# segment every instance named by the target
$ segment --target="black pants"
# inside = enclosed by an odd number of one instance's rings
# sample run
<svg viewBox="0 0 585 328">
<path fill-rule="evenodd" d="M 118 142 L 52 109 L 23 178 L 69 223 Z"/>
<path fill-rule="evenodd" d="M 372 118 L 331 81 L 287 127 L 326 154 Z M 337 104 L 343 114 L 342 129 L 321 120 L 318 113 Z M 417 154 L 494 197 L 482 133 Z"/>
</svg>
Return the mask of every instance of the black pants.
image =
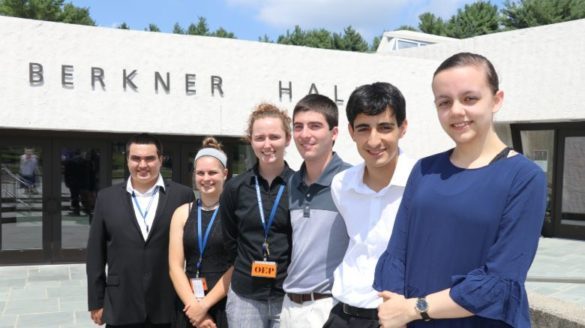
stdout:
<svg viewBox="0 0 585 328">
<path fill-rule="evenodd" d="M 344 313 L 342 306 L 342 303 L 339 303 L 331 309 L 330 316 L 322 328 L 379 328 L 379 324 L 378 320 L 368 319 L 354 316 Z"/>
</svg>

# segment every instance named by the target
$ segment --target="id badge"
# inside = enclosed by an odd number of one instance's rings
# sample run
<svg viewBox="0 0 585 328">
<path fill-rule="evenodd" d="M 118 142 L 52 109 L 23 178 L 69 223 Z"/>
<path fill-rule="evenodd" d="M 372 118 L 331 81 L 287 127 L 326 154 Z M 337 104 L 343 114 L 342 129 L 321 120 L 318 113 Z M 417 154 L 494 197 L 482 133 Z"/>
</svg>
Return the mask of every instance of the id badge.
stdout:
<svg viewBox="0 0 585 328">
<path fill-rule="evenodd" d="M 190 279 L 193 292 L 196 298 L 203 298 L 205 297 L 205 293 L 207 290 L 207 284 L 205 278 L 201 277 L 199 278 L 192 278 Z"/>
<path fill-rule="evenodd" d="M 272 278 L 272 279 L 276 278 L 277 271 L 277 267 L 276 262 L 272 261 L 254 261 L 252 264 L 251 272 L 251 276 L 255 277 Z"/>
</svg>

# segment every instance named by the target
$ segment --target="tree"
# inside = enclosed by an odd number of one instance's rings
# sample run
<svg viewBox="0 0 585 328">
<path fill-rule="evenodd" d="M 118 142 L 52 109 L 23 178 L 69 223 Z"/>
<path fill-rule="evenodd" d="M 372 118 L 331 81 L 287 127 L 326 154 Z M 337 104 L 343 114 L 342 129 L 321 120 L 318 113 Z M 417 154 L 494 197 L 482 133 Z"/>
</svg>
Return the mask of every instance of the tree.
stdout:
<svg viewBox="0 0 585 328">
<path fill-rule="evenodd" d="M 191 23 L 188 28 L 187 30 L 187 34 L 192 35 L 208 36 L 209 34 L 209 30 L 206 19 L 203 17 L 199 17 L 198 20 L 197 24 Z"/>
<path fill-rule="evenodd" d="M 211 36 L 223 38 L 236 38 L 233 32 L 228 32 L 228 31 L 221 27 L 215 31 L 209 34 L 209 36 Z"/>
<path fill-rule="evenodd" d="M 60 22 L 75 24 L 94 26 L 95 22 L 90 16 L 89 12 L 89 8 L 82 8 L 76 7 L 70 3 L 63 5 L 63 9 L 60 15 Z"/>
<path fill-rule="evenodd" d="M 399 26 L 399 27 L 395 29 L 395 31 L 400 30 L 414 31 L 418 31 L 418 29 L 410 25 L 403 25 Z"/>
<path fill-rule="evenodd" d="M 269 43 L 273 43 L 273 41 L 269 38 L 267 34 L 262 35 L 264 36 L 258 38 L 258 41 L 261 42 Z"/>
<path fill-rule="evenodd" d="M 280 35 L 277 40 L 277 43 L 282 44 L 313 47 L 318 48 L 365 52 L 370 49 L 367 42 L 363 39 L 361 35 L 350 26 L 346 27 L 342 34 L 334 33 L 322 28 L 305 31 L 299 26 L 297 25 L 292 32 L 287 30 L 285 35 Z"/>
<path fill-rule="evenodd" d="M 185 34 L 185 30 L 181 27 L 179 23 L 177 22 L 176 24 L 175 22 L 172 33 L 177 34 Z"/>
<path fill-rule="evenodd" d="M 419 15 L 419 22 L 418 26 L 419 30 L 425 33 L 437 35 L 446 35 L 446 25 L 444 21 L 440 18 L 431 13 L 427 12 Z"/>
<path fill-rule="evenodd" d="M 370 47 L 370 52 L 376 52 L 378 47 L 381 41 L 382 37 L 383 36 L 375 36 Z"/>
<path fill-rule="evenodd" d="M 64 0 L 0 0 L 0 15 L 34 19 L 39 20 L 51 21 L 85 25 L 95 25 L 95 21 L 90 17 L 89 8 L 77 7 L 69 3 L 64 5 Z"/>
<path fill-rule="evenodd" d="M 148 27 L 144 29 L 147 31 L 154 32 L 160 32 L 160 30 L 158 26 L 156 24 L 150 23 Z"/>
<path fill-rule="evenodd" d="M 121 29 L 128 30 L 130 29 L 129 25 L 125 22 L 122 23 L 116 28 Z"/>
<path fill-rule="evenodd" d="M 341 50 L 362 52 L 366 52 L 369 48 L 367 43 L 360 34 L 356 31 L 350 26 L 349 26 L 344 29 L 343 35 L 334 34 L 334 41 L 335 49 Z"/>
<path fill-rule="evenodd" d="M 305 45 L 305 37 L 306 39 L 305 32 L 299 27 L 301 26 L 296 25 L 292 33 L 288 30 L 287 30 L 285 35 L 281 35 L 278 37 L 276 42 L 280 44 L 295 45 Z"/>
<path fill-rule="evenodd" d="M 471 4 L 465 5 L 463 9 L 458 9 L 457 14 L 449 19 L 446 28 L 446 36 L 457 38 L 467 38 L 479 35 L 487 34 L 499 31 L 499 19 L 497 6 L 490 4 L 489 1 L 478 1 Z"/>
<path fill-rule="evenodd" d="M 585 0 L 550 0 L 546 1 L 540 0 L 527 0 L 513 1 L 507 0 L 504 4 L 502 11 L 502 24 L 509 29 L 517 29 L 535 26 L 544 25 L 578 19 L 585 18 Z"/>
</svg>

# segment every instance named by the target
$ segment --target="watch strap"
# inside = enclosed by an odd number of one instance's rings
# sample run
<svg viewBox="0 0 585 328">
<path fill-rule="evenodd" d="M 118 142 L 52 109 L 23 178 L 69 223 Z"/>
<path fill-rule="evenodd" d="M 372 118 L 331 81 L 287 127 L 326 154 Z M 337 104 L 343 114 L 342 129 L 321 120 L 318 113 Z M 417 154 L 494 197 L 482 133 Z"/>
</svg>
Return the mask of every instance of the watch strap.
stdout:
<svg viewBox="0 0 585 328">
<path fill-rule="evenodd" d="M 427 322 L 431 320 L 431 318 L 428 314 L 428 304 L 425 298 L 423 297 L 417 299 L 415 308 L 416 310 L 420 315 L 423 321 Z"/>
</svg>

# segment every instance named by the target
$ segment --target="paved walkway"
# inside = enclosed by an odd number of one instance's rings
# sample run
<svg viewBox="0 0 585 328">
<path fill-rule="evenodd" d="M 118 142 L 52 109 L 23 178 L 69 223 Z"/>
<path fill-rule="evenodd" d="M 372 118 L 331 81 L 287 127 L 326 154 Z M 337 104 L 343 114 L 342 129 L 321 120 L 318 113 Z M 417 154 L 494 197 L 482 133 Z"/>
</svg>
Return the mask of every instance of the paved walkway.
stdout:
<svg viewBox="0 0 585 328">
<path fill-rule="evenodd" d="M 40 327 L 47 328 L 96 327 L 89 319 L 89 315 L 86 309 L 86 291 L 85 268 L 82 263 L 72 265 L 14 266 L 0 267 L 0 328 L 29 328 Z M 550 238 L 542 238 L 540 244 L 536 259 L 529 273 L 529 280 L 565 279 L 581 281 L 584 283 L 562 283 L 529 281 L 526 286 L 529 291 L 581 305 L 585 308 L 585 242 Z"/>
</svg>

